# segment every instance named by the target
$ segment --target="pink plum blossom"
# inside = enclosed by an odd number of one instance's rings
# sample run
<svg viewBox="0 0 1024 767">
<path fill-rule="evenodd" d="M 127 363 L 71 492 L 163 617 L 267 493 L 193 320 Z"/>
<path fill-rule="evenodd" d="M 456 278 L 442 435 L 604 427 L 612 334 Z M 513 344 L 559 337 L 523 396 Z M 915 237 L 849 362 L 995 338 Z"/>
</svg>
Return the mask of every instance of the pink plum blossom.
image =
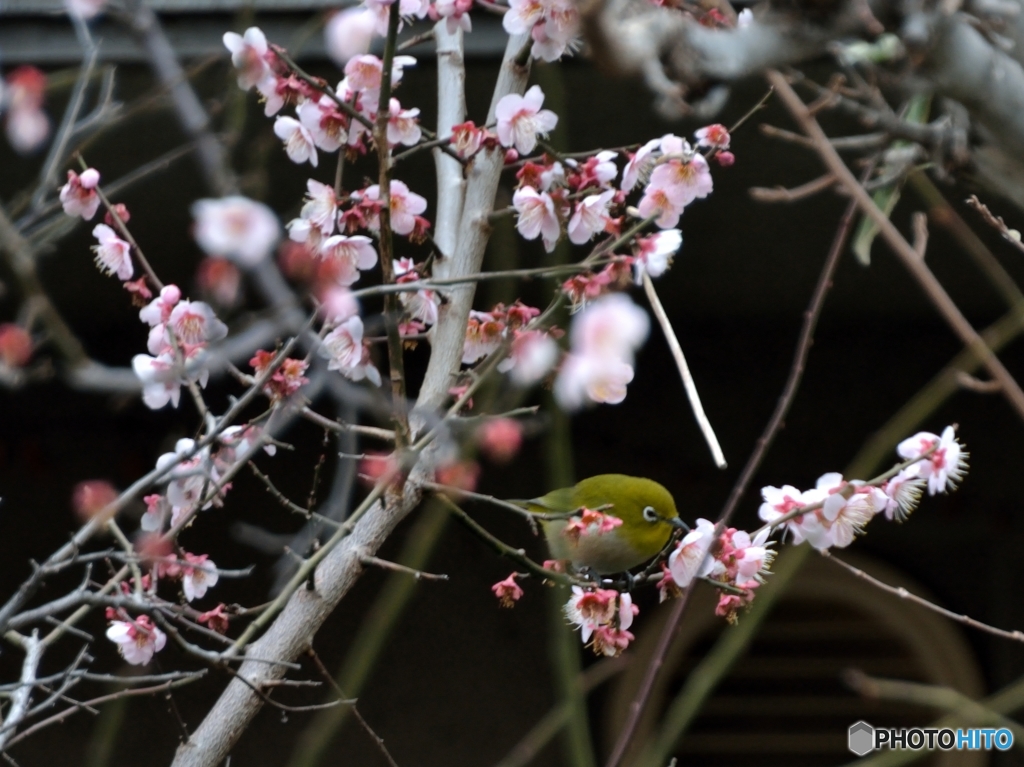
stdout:
<svg viewBox="0 0 1024 767">
<path fill-rule="evenodd" d="M 499 347 L 505 330 L 504 324 L 491 313 L 482 312 L 471 310 L 469 316 L 462 360 L 462 364 L 472 364 L 489 355 Z"/>
<path fill-rule="evenodd" d="M 644 144 L 635 154 L 631 155 L 623 172 L 622 182 L 620 188 L 624 193 L 632 190 L 638 181 L 647 176 L 652 168 L 655 157 L 655 151 L 660 147 L 661 139 L 653 139 Z"/>
<path fill-rule="evenodd" d="M 111 228 L 104 224 L 98 224 L 93 230 L 93 235 L 99 241 L 93 248 L 96 263 L 102 273 L 116 276 L 123 281 L 131 279 L 134 270 L 130 255 L 130 247 L 129 243 L 119 238 Z"/>
<path fill-rule="evenodd" d="M 584 590 L 578 586 L 573 586 L 573 593 L 564 609 L 567 618 L 571 624 L 578 626 L 581 630 L 581 639 L 585 644 L 591 643 L 595 652 L 600 655 L 615 656 L 621 653 L 635 637 L 627 631 L 639 610 L 633 603 L 629 593 L 606 589 Z"/>
<path fill-rule="evenodd" d="M 242 196 L 230 196 L 218 199 L 202 199 L 193 204 L 192 213 L 195 220 L 194 237 L 202 249 L 209 255 L 229 258 L 244 267 L 253 267 L 269 256 L 279 238 L 280 228 L 276 215 L 265 205 Z"/>
<path fill-rule="evenodd" d="M 927 432 L 921 432 L 901 442 L 897 447 L 898 454 L 906 460 L 918 458 L 934 447 L 934 451 L 928 458 L 917 463 L 918 475 L 927 480 L 929 495 L 954 489 L 966 474 L 968 454 L 957 440 L 952 426 L 947 426 L 940 436 Z"/>
<path fill-rule="evenodd" d="M 7 138 L 12 148 L 19 154 L 27 154 L 39 149 L 50 135 L 50 121 L 42 107 L 45 95 L 46 75 L 36 67 L 23 65 L 9 73 L 5 82 L 0 81 L 0 99 L 7 110 L 5 130 Z"/>
<path fill-rule="evenodd" d="M 557 126 L 558 118 L 553 111 L 541 109 L 545 97 L 539 86 L 534 85 L 524 95 L 508 94 L 500 99 L 495 110 L 497 122 L 496 130 L 501 146 L 514 147 L 522 155 L 531 153 L 536 148 L 538 135 L 545 136 Z"/>
<path fill-rule="evenodd" d="M 345 8 L 331 17 L 325 26 L 324 39 L 327 53 L 339 67 L 343 67 L 351 58 L 368 52 L 374 32 L 376 23 L 374 13 L 364 6 Z"/>
<path fill-rule="evenodd" d="M 171 312 L 167 326 L 174 334 L 179 343 L 189 346 L 193 346 L 211 341 L 218 341 L 227 336 L 227 327 L 218 319 L 210 306 L 204 302 L 187 300 L 178 302 Z"/>
<path fill-rule="evenodd" d="M 381 380 L 379 372 L 369 359 L 369 350 L 363 342 L 363 324 L 360 317 L 354 315 L 341 324 L 324 338 L 320 351 L 321 355 L 329 360 L 328 369 L 338 371 L 353 381 L 367 379 L 379 387 Z"/>
<path fill-rule="evenodd" d="M 221 39 L 231 55 L 232 64 L 237 70 L 239 88 L 246 91 L 263 82 L 274 77 L 267 60 L 268 46 L 264 33 L 257 27 L 249 27 L 242 36 L 234 32 L 226 32 Z"/>
<path fill-rule="evenodd" d="M 318 156 L 316 146 L 311 132 L 295 118 L 278 116 L 273 127 L 274 132 L 284 143 L 286 153 L 290 160 L 298 165 L 308 161 L 315 168 L 318 164 Z"/>
<path fill-rule="evenodd" d="M 425 198 L 409 190 L 408 186 L 404 182 L 397 180 L 390 180 L 390 199 L 391 229 L 395 234 L 408 235 L 413 232 L 416 225 L 416 217 L 426 211 L 427 203 Z M 378 202 L 380 198 L 380 185 L 372 185 L 364 190 L 363 194 L 365 199 L 372 202 Z M 367 220 L 372 230 L 379 230 L 379 216 L 373 216 Z"/>
<path fill-rule="evenodd" d="M 524 239 L 533 240 L 540 236 L 547 252 L 552 252 L 562 231 L 552 198 L 547 192 L 537 192 L 532 186 L 523 186 L 513 194 L 513 206 L 518 214 L 516 226 L 517 230 Z"/>
<path fill-rule="evenodd" d="M 453 126 L 450 146 L 463 158 L 469 158 L 476 154 L 479 150 L 487 133 L 484 129 L 476 127 L 472 120 Z"/>
<path fill-rule="evenodd" d="M 730 145 L 731 137 L 729 131 L 724 125 L 718 124 L 712 124 L 697 130 L 694 135 L 697 140 L 697 146 L 721 150 L 727 150 Z"/>
<path fill-rule="evenodd" d="M 570 353 L 565 358 L 554 386 L 555 397 L 561 407 L 567 410 L 575 410 L 589 402 L 609 404 L 618 404 L 625 400 L 628 384 L 634 379 L 634 369 L 630 364 L 618 359 L 610 358 L 605 359 L 586 357 L 578 354 Z"/>
<path fill-rule="evenodd" d="M 332 285 L 320 296 L 321 304 L 321 309 L 327 321 L 334 324 L 341 323 L 353 316 L 358 315 L 360 310 L 359 303 L 348 288 L 338 285 Z"/>
<path fill-rule="evenodd" d="M 676 186 L 661 186 L 651 183 L 645 189 L 644 194 L 637 206 L 638 211 L 643 218 L 655 217 L 655 222 L 660 228 L 665 229 L 673 228 L 677 225 L 685 207 L 685 193 Z"/>
<path fill-rule="evenodd" d="M 509 462 L 518 452 L 523 442 L 523 428 L 519 422 L 511 418 L 503 417 L 487 419 L 477 432 L 476 439 L 481 451 L 494 462 L 503 464 Z"/>
<path fill-rule="evenodd" d="M 131 621 L 112 621 L 105 635 L 118 646 L 119 654 L 131 665 L 147 665 L 152 659 L 153 655 L 163 649 L 166 643 L 166 636 L 160 629 L 156 627 L 148 616 L 141 616 Z"/>
<path fill-rule="evenodd" d="M 139 310 L 139 319 L 153 327 L 166 323 L 170 318 L 171 313 L 182 297 L 180 289 L 175 284 L 170 284 L 163 287 L 158 297 Z"/>
<path fill-rule="evenodd" d="M 68 182 L 61 188 L 60 199 L 64 212 L 71 216 L 80 216 L 85 220 L 89 220 L 95 216 L 101 201 L 96 190 L 99 184 L 100 178 L 99 172 L 92 168 L 88 168 L 80 175 L 71 170 L 68 171 Z"/>
<path fill-rule="evenodd" d="M 513 572 L 507 578 L 492 585 L 491 589 L 499 600 L 501 606 L 507 608 L 512 608 L 516 602 L 523 596 L 524 592 L 522 588 L 516 583 L 517 573 Z"/>
</svg>

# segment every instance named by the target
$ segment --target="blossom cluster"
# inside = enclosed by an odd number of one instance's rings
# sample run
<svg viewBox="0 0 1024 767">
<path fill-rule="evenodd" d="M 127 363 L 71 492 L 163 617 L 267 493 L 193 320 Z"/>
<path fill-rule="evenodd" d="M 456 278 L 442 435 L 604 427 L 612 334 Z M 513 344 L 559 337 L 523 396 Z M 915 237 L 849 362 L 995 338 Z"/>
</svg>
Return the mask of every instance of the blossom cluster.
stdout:
<svg viewBox="0 0 1024 767">
<path fill-rule="evenodd" d="M 578 586 L 573 586 L 571 596 L 564 609 L 569 623 L 580 629 L 582 641 L 592 646 L 596 654 L 613 657 L 619 655 L 635 637 L 628 630 L 639 611 L 628 592 L 597 588 L 592 590 L 586 590 Z"/>
<path fill-rule="evenodd" d="M 941 436 L 923 431 L 899 443 L 897 451 L 906 464 L 877 486 L 856 480 L 846 481 L 840 473 L 828 473 L 820 477 L 813 489 L 801 491 L 791 485 L 762 487 L 763 502 L 759 510 L 760 518 L 774 527 L 784 525 L 796 545 L 806 541 L 819 550 L 847 547 L 874 516 L 882 512 L 890 520 L 902 521 L 916 508 L 925 488 L 932 495 L 953 489 L 966 473 L 968 454 L 956 438 L 952 426 L 945 428 Z"/>
</svg>

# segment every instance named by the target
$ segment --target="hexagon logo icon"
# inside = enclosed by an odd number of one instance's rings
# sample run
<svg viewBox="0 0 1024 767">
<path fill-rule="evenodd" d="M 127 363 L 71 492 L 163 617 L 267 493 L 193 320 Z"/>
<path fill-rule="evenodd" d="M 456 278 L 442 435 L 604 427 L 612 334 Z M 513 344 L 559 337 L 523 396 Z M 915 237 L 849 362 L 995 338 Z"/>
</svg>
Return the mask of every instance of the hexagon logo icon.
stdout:
<svg viewBox="0 0 1024 767">
<path fill-rule="evenodd" d="M 864 756 L 873 750 L 874 732 L 874 728 L 869 724 L 863 721 L 859 721 L 849 727 L 848 734 L 848 747 L 850 751 L 859 756 Z"/>
</svg>

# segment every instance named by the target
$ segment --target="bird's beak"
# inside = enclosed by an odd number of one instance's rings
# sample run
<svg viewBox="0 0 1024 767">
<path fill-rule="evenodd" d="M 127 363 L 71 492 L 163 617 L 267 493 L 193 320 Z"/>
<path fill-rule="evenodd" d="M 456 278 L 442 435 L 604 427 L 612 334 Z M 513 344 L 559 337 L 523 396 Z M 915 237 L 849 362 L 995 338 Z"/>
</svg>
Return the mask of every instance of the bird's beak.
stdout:
<svg viewBox="0 0 1024 767">
<path fill-rule="evenodd" d="M 690 528 L 680 517 L 674 517 L 667 520 L 669 524 L 673 526 L 686 532 L 690 532 Z"/>
</svg>

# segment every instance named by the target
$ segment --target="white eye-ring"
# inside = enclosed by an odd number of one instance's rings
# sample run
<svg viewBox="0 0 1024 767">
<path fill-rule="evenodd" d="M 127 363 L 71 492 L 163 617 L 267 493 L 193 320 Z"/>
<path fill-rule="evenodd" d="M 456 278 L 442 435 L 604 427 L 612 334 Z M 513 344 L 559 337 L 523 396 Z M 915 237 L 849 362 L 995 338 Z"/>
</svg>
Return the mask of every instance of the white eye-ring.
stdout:
<svg viewBox="0 0 1024 767">
<path fill-rule="evenodd" d="M 647 506 L 642 510 L 642 515 L 645 520 L 652 523 L 657 521 L 660 518 L 653 506 Z"/>
</svg>

